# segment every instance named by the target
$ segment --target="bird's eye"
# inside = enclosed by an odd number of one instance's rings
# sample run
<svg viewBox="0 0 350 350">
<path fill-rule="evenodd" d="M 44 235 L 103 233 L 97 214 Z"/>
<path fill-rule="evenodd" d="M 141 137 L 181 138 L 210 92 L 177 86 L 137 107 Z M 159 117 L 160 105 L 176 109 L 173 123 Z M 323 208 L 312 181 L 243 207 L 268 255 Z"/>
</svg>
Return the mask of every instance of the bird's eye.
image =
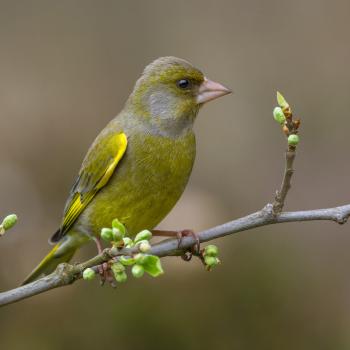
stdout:
<svg viewBox="0 0 350 350">
<path fill-rule="evenodd" d="M 190 86 L 191 85 L 189 80 L 187 79 L 182 79 L 178 81 L 177 82 L 177 86 L 182 89 L 188 89 Z"/>
</svg>

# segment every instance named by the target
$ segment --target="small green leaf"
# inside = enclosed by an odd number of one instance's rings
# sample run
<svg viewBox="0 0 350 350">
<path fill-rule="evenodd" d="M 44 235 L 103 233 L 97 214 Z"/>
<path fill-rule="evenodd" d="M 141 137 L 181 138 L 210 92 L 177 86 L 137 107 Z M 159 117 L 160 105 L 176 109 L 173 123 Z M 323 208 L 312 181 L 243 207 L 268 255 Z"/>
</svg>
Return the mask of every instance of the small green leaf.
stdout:
<svg viewBox="0 0 350 350">
<path fill-rule="evenodd" d="M 279 124 L 283 124 L 285 121 L 286 120 L 285 116 L 281 107 L 275 107 L 273 111 L 273 116 L 274 118 Z"/>
<path fill-rule="evenodd" d="M 142 258 L 140 263 L 143 267 L 146 272 L 153 277 L 156 277 L 164 273 L 164 272 L 162 268 L 160 260 L 158 256 L 150 255 L 144 255 Z"/>
<path fill-rule="evenodd" d="M 213 245 L 209 245 L 205 247 L 204 251 L 204 255 L 206 256 L 210 256 L 214 257 L 218 256 L 219 251 L 217 246 Z"/>
<path fill-rule="evenodd" d="M 145 271 L 144 267 L 141 265 L 136 264 L 136 265 L 133 266 L 131 271 L 133 275 L 135 278 L 139 278 L 143 276 Z"/>
<path fill-rule="evenodd" d="M 94 270 L 90 268 L 88 268 L 83 271 L 83 279 L 89 281 L 89 280 L 93 280 L 94 279 L 96 274 Z"/>
<path fill-rule="evenodd" d="M 290 136 L 289 134 L 288 141 L 288 145 L 294 146 L 298 145 L 299 141 L 300 141 L 299 136 L 295 134 L 291 134 Z"/>
<path fill-rule="evenodd" d="M 143 230 L 137 234 L 134 239 L 135 243 L 138 243 L 139 241 L 146 240 L 150 240 L 152 237 L 152 233 L 148 230 Z"/>
<path fill-rule="evenodd" d="M 127 232 L 126 228 L 125 227 L 118 219 L 114 219 L 112 222 L 112 228 L 118 229 L 122 234 L 124 236 Z"/>
<path fill-rule="evenodd" d="M 288 108 L 289 106 L 288 102 L 285 99 L 282 94 L 278 91 L 277 92 L 277 99 L 278 105 L 282 108 Z"/>
</svg>

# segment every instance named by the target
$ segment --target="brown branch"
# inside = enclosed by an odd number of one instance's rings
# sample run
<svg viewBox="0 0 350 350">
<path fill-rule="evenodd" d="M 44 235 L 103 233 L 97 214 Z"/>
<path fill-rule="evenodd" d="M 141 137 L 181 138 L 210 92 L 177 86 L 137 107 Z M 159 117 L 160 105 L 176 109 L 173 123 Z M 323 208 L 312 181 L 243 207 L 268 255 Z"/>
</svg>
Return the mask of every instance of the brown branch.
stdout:
<svg viewBox="0 0 350 350">
<path fill-rule="evenodd" d="M 292 146 L 289 146 L 289 147 L 285 154 L 285 167 L 284 174 L 280 190 L 276 191 L 275 199 L 273 205 L 273 209 L 275 214 L 282 212 L 288 192 L 291 187 L 291 181 L 293 173 L 294 172 L 293 165 L 296 154 L 296 148 Z"/>
<path fill-rule="evenodd" d="M 290 222 L 295 222 L 319 220 L 324 220 L 333 221 L 340 224 L 344 224 L 350 215 L 350 204 L 339 207 L 304 211 L 285 212 L 275 215 L 272 204 L 268 204 L 262 210 L 246 216 L 201 232 L 197 234 L 201 243 L 205 242 L 228 235 L 267 225 Z M 82 271 L 88 267 L 95 267 L 100 264 L 118 256 L 134 254 L 137 250 L 135 249 L 126 249 L 118 250 L 114 248 L 107 248 L 102 253 L 83 263 L 74 265 L 68 264 L 60 264 L 54 273 L 31 283 L 5 292 L 0 293 L 0 306 L 10 304 L 56 288 L 68 285 L 74 282 L 82 277 Z M 153 246 L 149 253 L 161 257 L 181 255 L 197 242 L 193 237 L 184 237 L 181 242 L 181 246 L 179 250 L 177 239 L 173 239 L 165 240 Z"/>
</svg>

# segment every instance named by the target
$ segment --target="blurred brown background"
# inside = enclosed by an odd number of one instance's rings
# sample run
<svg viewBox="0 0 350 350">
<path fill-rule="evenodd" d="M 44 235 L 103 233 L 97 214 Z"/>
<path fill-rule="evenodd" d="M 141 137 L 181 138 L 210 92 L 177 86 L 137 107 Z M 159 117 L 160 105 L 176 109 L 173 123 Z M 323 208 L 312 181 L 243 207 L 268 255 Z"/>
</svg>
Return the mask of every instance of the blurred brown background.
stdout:
<svg viewBox="0 0 350 350">
<path fill-rule="evenodd" d="M 201 229 L 216 225 L 259 209 L 270 201 L 281 179 L 285 141 L 272 116 L 276 90 L 283 92 L 302 121 L 302 130 L 292 190 L 288 198 L 287 209 L 292 210 L 334 206 L 349 202 L 349 176 L 348 147 L 350 79 L 349 1 L 243 1 L 83 1 L 1 1 L 0 6 L 0 217 L 15 211 L 20 217 L 19 225 L 0 241 L 0 291 L 17 285 L 49 249 L 47 239 L 59 224 L 65 199 L 89 144 L 109 120 L 118 113 L 144 66 L 159 56 L 174 55 L 190 60 L 210 77 L 231 87 L 236 93 L 210 104 L 202 110 L 197 120 L 198 157 L 187 191 L 162 226 Z M 157 279 L 130 280 L 116 289 L 82 282 L 0 309 L 0 349 L 94 349 L 98 348 L 141 349 L 336 349 L 350 349 L 350 254 L 350 226 L 315 222 L 266 227 L 218 240 L 223 264 L 210 274 L 197 261 L 187 264 L 176 258 L 164 259 L 166 275 Z M 77 256 L 78 261 L 96 253 L 92 245 Z"/>
</svg>

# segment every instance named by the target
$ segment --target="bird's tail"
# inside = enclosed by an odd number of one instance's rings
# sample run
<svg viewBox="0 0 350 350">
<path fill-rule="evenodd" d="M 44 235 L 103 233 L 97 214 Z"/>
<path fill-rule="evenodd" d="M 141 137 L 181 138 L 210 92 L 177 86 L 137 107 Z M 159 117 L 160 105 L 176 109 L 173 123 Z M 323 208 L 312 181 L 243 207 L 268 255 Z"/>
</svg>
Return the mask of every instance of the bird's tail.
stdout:
<svg viewBox="0 0 350 350">
<path fill-rule="evenodd" d="M 78 248 L 88 240 L 86 237 L 82 237 L 82 235 L 73 233 L 68 233 L 61 241 L 56 244 L 53 248 L 38 265 L 27 277 L 22 284 L 23 285 L 27 284 L 39 278 L 40 277 L 48 275 L 54 271 L 59 264 L 65 262 L 69 262 L 75 253 Z"/>
</svg>

